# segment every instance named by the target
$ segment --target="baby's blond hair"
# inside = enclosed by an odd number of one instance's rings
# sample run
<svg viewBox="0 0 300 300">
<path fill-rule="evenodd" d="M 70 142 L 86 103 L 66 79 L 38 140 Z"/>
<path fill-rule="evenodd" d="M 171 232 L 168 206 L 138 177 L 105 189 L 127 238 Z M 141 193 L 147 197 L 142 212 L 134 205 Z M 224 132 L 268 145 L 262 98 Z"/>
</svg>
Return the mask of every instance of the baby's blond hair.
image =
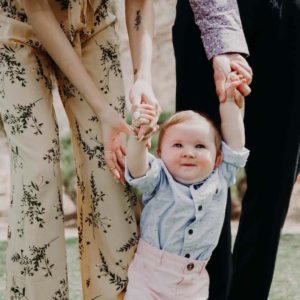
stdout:
<svg viewBox="0 0 300 300">
<path fill-rule="evenodd" d="M 167 120 L 161 125 L 160 132 L 158 140 L 158 149 L 160 149 L 162 141 L 163 138 L 167 129 L 174 125 L 182 123 L 193 120 L 201 120 L 205 119 L 212 127 L 214 129 L 215 135 L 215 143 L 218 154 L 221 150 L 221 139 L 222 141 L 221 135 L 219 130 L 215 124 L 208 115 L 204 114 L 206 113 L 191 111 L 193 110 L 185 110 L 187 111 L 183 111 L 176 113 Z"/>
</svg>

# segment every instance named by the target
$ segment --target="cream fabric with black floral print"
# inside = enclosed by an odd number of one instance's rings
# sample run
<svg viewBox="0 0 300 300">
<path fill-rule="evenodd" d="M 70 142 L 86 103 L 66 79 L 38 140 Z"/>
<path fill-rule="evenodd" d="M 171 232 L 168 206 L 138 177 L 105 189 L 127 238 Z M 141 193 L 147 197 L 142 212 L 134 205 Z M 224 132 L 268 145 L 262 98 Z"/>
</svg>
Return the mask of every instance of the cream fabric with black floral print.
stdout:
<svg viewBox="0 0 300 300">
<path fill-rule="evenodd" d="M 138 212 L 136 196 L 129 187 L 118 184 L 112 178 L 104 160 L 104 152 L 100 131 L 101 122 L 78 92 L 50 59 L 28 25 L 26 15 L 19 1 L 0 0 L 0 110 L 11 152 L 11 190 L 7 258 L 7 299 L 46 300 L 69 300 L 63 222 L 60 162 L 59 134 L 53 106 L 53 78 L 56 78 L 62 100 L 69 119 L 71 129 L 77 176 L 77 195 L 78 225 L 83 293 L 83 299 L 119 299 L 118 295 L 124 290 L 127 284 L 127 269 L 136 247 L 138 237 L 135 212 Z M 110 105 L 124 117 L 125 113 L 125 99 L 119 55 L 119 42 L 114 29 L 115 18 L 110 7 L 110 1 L 104 0 L 81 1 L 77 0 L 55 0 L 49 1 L 60 24 L 101 92 Z"/>
</svg>

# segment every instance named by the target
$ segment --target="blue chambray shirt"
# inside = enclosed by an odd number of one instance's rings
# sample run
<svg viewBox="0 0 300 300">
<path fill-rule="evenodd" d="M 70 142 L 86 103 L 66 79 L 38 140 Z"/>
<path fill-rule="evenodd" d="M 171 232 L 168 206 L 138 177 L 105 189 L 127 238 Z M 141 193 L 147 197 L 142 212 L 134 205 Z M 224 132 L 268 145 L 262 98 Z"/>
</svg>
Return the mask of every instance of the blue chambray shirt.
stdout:
<svg viewBox="0 0 300 300">
<path fill-rule="evenodd" d="M 130 174 L 126 164 L 125 177 L 128 183 L 132 186 L 139 189 L 143 194 L 144 207 L 141 218 L 141 238 L 151 245 L 160 249 L 179 255 L 198 260 L 208 260 L 217 244 L 219 239 L 224 219 L 228 187 L 233 184 L 237 170 L 245 165 L 250 152 L 245 148 L 240 152 L 233 151 L 229 146 L 222 142 L 223 162 L 201 183 L 188 185 L 182 184 L 174 180 L 161 159 L 159 159 L 150 154 L 148 155 L 149 164 L 149 168 L 144 176 L 137 178 L 133 178 Z"/>
</svg>

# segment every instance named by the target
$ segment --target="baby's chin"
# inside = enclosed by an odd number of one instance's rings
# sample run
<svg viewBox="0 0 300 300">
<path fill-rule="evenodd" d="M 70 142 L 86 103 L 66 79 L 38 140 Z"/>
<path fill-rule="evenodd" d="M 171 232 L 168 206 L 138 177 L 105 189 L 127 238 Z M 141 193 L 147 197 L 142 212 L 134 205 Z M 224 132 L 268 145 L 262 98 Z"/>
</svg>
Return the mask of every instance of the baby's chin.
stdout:
<svg viewBox="0 0 300 300">
<path fill-rule="evenodd" d="M 198 177 L 188 178 L 190 177 L 185 177 L 173 176 L 176 181 L 183 184 L 187 185 L 199 183 L 206 179 L 209 176 L 203 175 L 205 176 Z"/>
</svg>

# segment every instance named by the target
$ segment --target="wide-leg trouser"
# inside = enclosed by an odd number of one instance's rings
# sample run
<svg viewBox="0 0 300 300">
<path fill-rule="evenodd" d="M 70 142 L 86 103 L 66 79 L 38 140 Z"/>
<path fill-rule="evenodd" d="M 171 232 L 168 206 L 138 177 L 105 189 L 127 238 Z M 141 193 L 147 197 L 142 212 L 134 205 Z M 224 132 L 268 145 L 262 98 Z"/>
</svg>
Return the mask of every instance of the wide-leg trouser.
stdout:
<svg viewBox="0 0 300 300">
<path fill-rule="evenodd" d="M 61 97 L 70 122 L 77 175 L 77 201 L 79 238 L 82 280 L 84 299 L 117 299 L 127 283 L 127 269 L 137 244 L 137 228 L 135 215 L 136 197 L 129 188 L 114 181 L 104 161 L 104 152 L 100 131 L 101 122 L 84 99 L 66 78 L 54 67 L 53 63 L 46 53 L 24 44 L 15 41 L 1 43 L 1 63 L 0 110 L 8 140 L 11 154 L 11 195 L 7 257 L 7 299 L 20 299 L 41 300 L 68 299 L 68 290 L 62 204 L 59 139 L 52 99 L 53 73 L 55 73 Z M 120 66 L 118 41 L 113 25 L 92 36 L 81 45 L 79 35 L 73 45 L 85 66 L 109 104 L 124 116 L 125 100 L 122 77 Z"/>
</svg>

